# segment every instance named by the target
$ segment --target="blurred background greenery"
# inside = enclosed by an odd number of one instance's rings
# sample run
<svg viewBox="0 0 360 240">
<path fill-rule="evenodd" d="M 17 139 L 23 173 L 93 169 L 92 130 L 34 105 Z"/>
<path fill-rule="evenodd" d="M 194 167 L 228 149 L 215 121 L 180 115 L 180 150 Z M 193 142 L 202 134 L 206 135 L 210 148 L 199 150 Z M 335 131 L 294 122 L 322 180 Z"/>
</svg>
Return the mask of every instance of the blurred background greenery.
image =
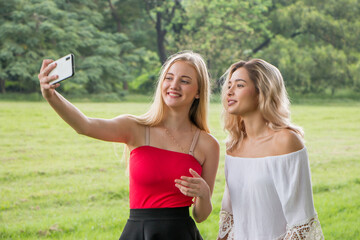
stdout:
<svg viewBox="0 0 360 240">
<path fill-rule="evenodd" d="M 110 118 L 124 113 L 143 114 L 148 107 L 161 64 L 172 54 L 187 49 L 200 53 L 206 60 L 212 77 L 213 91 L 210 115 L 212 134 L 220 141 L 222 152 L 213 198 L 214 210 L 208 220 L 198 226 L 205 239 L 215 239 L 218 231 L 218 216 L 224 185 L 224 132 L 221 127 L 219 92 L 223 74 L 231 63 L 241 59 L 262 58 L 278 67 L 283 74 L 292 102 L 293 121 L 304 127 L 311 165 L 315 205 L 318 212 L 326 239 L 359 239 L 360 190 L 359 131 L 360 111 L 360 3 L 356 0 L 161 0 L 0 0 L 0 239 L 117 239 L 128 217 L 128 182 L 124 163 L 120 162 L 123 146 L 76 136 L 46 103 L 42 102 L 37 77 L 43 58 L 56 59 L 72 52 L 75 56 L 76 75 L 58 88 L 60 92 L 71 99 L 85 113 L 95 117 Z M 119 105 L 118 100 L 127 100 Z"/>
<path fill-rule="evenodd" d="M 252 0 L 248 1 L 232 0 L 120 0 L 94 1 L 82 0 L 0 0 L 0 92 L 2 97 L 7 93 L 39 93 L 37 76 L 43 58 L 55 59 L 74 52 L 76 65 L 76 76 L 59 88 L 62 93 L 75 96 L 85 96 L 89 94 L 104 94 L 115 101 L 130 92 L 142 94 L 152 92 L 161 64 L 172 54 L 182 50 L 189 49 L 202 54 L 206 60 L 213 80 L 213 91 L 218 93 L 223 74 L 230 64 L 241 59 L 262 58 L 277 66 L 283 74 L 288 89 L 291 94 L 306 95 L 348 96 L 360 99 L 360 5 L 358 0 Z"/>
</svg>

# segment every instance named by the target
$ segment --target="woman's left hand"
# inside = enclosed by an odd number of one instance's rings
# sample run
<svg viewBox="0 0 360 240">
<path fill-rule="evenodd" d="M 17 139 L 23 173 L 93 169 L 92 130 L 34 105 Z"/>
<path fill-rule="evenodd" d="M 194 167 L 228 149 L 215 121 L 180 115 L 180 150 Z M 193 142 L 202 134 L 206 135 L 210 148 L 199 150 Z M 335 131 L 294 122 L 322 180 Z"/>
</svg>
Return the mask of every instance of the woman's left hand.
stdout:
<svg viewBox="0 0 360 240">
<path fill-rule="evenodd" d="M 193 177 L 182 176 L 181 179 L 176 179 L 175 182 L 175 186 L 186 196 L 192 197 L 209 198 L 210 196 L 210 188 L 206 181 L 200 176 L 197 172 L 190 168 L 189 171 L 190 173 Z"/>
</svg>

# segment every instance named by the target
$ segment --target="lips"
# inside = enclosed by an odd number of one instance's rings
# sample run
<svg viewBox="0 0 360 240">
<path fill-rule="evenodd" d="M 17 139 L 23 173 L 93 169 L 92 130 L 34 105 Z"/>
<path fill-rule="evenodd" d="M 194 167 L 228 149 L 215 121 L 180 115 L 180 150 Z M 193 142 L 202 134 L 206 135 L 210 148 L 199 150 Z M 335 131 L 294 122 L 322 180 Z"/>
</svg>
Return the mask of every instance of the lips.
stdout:
<svg viewBox="0 0 360 240">
<path fill-rule="evenodd" d="M 176 92 L 167 92 L 167 96 L 168 95 L 171 97 L 181 97 L 182 95 Z"/>
<path fill-rule="evenodd" d="M 236 103 L 237 101 L 230 99 L 228 99 L 228 106 L 230 106 Z"/>
</svg>

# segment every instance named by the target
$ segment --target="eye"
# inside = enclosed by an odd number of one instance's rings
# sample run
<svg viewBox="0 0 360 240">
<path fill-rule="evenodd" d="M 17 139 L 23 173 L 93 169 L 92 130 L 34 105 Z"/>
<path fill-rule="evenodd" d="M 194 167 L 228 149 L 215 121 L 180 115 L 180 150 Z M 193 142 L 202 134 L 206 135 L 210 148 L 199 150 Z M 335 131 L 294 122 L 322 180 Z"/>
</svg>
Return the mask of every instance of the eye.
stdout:
<svg viewBox="0 0 360 240">
<path fill-rule="evenodd" d="M 238 85 L 236 86 L 241 88 L 245 86 L 242 84 L 236 84 Z"/>
<path fill-rule="evenodd" d="M 189 84 L 190 82 L 186 80 L 182 79 L 181 82 L 185 84 Z"/>
<path fill-rule="evenodd" d="M 165 80 L 171 81 L 172 79 L 172 77 L 166 77 Z"/>
</svg>

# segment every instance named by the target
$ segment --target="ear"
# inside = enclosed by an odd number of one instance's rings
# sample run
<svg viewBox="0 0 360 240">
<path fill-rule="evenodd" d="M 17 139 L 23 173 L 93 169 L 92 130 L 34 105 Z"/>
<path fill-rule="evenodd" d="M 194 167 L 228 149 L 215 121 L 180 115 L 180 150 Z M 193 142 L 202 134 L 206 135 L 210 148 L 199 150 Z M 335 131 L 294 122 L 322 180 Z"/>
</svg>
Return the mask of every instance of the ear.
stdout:
<svg viewBox="0 0 360 240">
<path fill-rule="evenodd" d="M 195 99 L 199 99 L 200 97 L 200 93 L 199 90 L 195 96 Z"/>
</svg>

